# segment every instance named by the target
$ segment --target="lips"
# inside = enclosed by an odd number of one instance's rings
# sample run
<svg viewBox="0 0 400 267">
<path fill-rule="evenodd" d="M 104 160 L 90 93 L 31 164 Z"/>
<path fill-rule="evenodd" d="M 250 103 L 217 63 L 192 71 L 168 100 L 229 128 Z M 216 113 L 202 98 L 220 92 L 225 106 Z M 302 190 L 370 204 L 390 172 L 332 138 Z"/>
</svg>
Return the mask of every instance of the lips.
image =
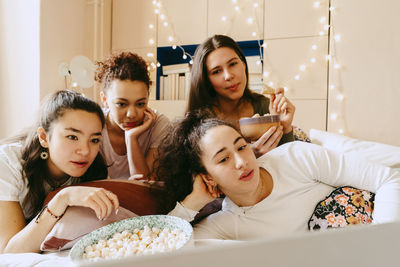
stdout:
<svg viewBox="0 0 400 267">
<path fill-rule="evenodd" d="M 126 122 L 125 124 L 124 122 L 124 127 L 130 128 L 135 127 L 139 124 L 136 122 Z"/>
<path fill-rule="evenodd" d="M 239 87 L 240 83 L 238 83 L 236 84 L 226 88 L 227 90 L 232 91 L 232 92 L 237 91 L 238 87 Z"/>
<path fill-rule="evenodd" d="M 86 161 L 72 161 L 72 162 L 76 167 L 81 168 L 85 168 L 88 164 L 90 162 Z"/>
<path fill-rule="evenodd" d="M 254 175 L 254 170 L 247 170 L 243 172 L 239 179 L 242 181 L 247 181 L 252 179 Z"/>
</svg>

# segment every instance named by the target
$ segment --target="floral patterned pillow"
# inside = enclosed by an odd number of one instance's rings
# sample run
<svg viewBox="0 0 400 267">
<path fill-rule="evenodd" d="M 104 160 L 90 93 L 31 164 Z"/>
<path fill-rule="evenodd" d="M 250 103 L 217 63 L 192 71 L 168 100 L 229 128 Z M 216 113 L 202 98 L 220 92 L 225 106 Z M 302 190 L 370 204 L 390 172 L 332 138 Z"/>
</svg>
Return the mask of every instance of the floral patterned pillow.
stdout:
<svg viewBox="0 0 400 267">
<path fill-rule="evenodd" d="M 375 194 L 367 191 L 345 186 L 336 189 L 324 200 L 317 205 L 308 223 L 308 227 L 310 231 L 329 228 L 342 227 L 349 225 L 362 224 L 368 224 L 372 222 L 373 203 Z"/>
<path fill-rule="evenodd" d="M 296 126 L 291 126 L 293 127 L 293 131 L 294 139 L 297 141 L 302 141 L 306 142 L 311 143 L 311 140 L 305 131 L 304 131 L 300 128 Z"/>
</svg>

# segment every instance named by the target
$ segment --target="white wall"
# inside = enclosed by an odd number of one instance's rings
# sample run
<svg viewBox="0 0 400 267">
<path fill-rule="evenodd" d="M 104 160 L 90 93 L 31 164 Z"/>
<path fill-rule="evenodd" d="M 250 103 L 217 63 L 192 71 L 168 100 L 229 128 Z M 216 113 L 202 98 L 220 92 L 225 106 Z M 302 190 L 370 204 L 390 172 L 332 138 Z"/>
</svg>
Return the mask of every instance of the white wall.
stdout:
<svg viewBox="0 0 400 267">
<path fill-rule="evenodd" d="M 147 57 L 148 52 L 154 53 L 157 45 L 162 46 L 171 45 L 167 37 L 173 33 L 182 44 L 197 44 L 216 33 L 228 34 L 238 41 L 255 39 L 251 32 L 257 32 L 257 38 L 263 39 L 269 45 L 264 50 L 264 71 L 268 72 L 265 82 L 273 82 L 275 86 L 283 86 L 288 88 L 287 95 L 297 107 L 294 124 L 308 131 L 311 128 L 340 132 L 352 137 L 395 145 L 400 145 L 400 124 L 396 122 L 396 116 L 400 111 L 400 79 L 398 74 L 400 58 L 400 35 L 398 11 L 400 4 L 397 0 L 385 0 L 378 3 L 373 0 L 359 0 L 347 1 L 343 0 L 321 1 L 318 8 L 314 7 L 315 0 L 273 0 L 263 1 L 237 0 L 239 11 L 236 11 L 232 0 L 189 0 L 185 1 L 173 0 L 163 0 L 160 10 L 166 16 L 170 26 L 164 28 L 162 19 L 156 17 L 151 1 L 129 0 L 113 0 L 113 29 L 112 50 L 129 49 L 134 50 L 150 61 Z M 329 18 L 329 3 L 336 8 L 331 13 L 331 34 L 328 40 L 328 29 L 324 28 Z M 247 24 L 246 19 L 251 16 L 258 19 L 258 23 Z M 333 37 L 338 33 L 342 35 L 339 43 Z M 327 62 L 328 46 L 332 57 L 331 61 Z M 299 67 L 306 64 L 306 71 L 302 72 Z M 252 6 L 255 1 L 259 3 L 257 10 Z M 345 96 L 343 101 L 338 100 L 338 94 Z M 148 29 L 149 24 L 158 25 L 153 29 Z M 152 45 L 147 41 L 151 38 L 156 42 Z M 310 63 L 310 58 L 316 58 L 316 63 Z M 342 66 L 338 69 L 333 68 L 336 63 Z M 321 17 L 326 17 L 326 22 L 321 23 Z M 314 44 L 318 46 L 316 50 L 310 49 Z M 227 16 L 226 22 L 221 20 L 222 16 Z M 335 86 L 335 90 L 329 90 L 331 85 Z M 295 79 L 295 75 L 300 75 L 300 80 Z M 336 120 L 330 118 L 336 115 Z"/>
<path fill-rule="evenodd" d="M 326 129 L 327 77 L 327 64 L 323 57 L 327 54 L 328 46 L 327 30 L 323 36 L 319 35 L 320 26 L 319 17 L 328 15 L 328 5 L 322 5 L 320 9 L 313 9 L 313 0 L 276 0 L 262 1 L 242 0 L 236 1 L 240 11 L 236 11 L 232 0 L 188 0 L 184 1 L 176 0 L 163 0 L 159 10 L 167 19 L 156 18 L 152 1 L 128 0 L 113 0 L 113 7 L 112 50 L 120 50 L 127 49 L 135 51 L 149 61 L 155 60 L 146 55 L 150 52 L 156 55 L 156 47 L 173 45 L 168 39 L 172 34 L 180 44 L 199 44 L 212 34 L 227 34 L 239 41 L 255 39 L 253 31 L 259 39 L 264 40 L 269 45 L 264 50 L 264 71 L 268 71 L 270 75 L 265 78 L 265 82 L 273 82 L 275 87 L 289 87 L 287 94 L 297 107 L 294 123 L 307 131 L 309 128 Z M 293 79 L 300 65 L 313 56 L 320 58 L 298 82 Z M 167 111 L 170 115 L 174 111 L 180 115 L 182 103 L 176 105 L 170 105 Z M 315 51 L 310 50 L 313 44 L 318 44 L 319 49 Z M 253 17 L 253 23 L 246 23 L 249 17 Z M 163 27 L 163 21 L 168 21 L 169 27 Z M 256 9 L 253 5 L 254 1 L 260 3 Z M 221 20 L 222 16 L 227 16 L 226 22 Z M 157 27 L 149 29 L 149 23 Z M 152 80 L 155 80 L 155 72 L 152 72 Z M 150 38 L 154 40 L 154 45 L 149 43 Z"/>
<path fill-rule="evenodd" d="M 64 81 L 64 77 L 58 73 L 58 67 L 61 62 L 65 62 L 69 63 L 72 58 L 77 55 L 83 55 L 93 60 L 94 37 L 93 14 L 94 4 L 89 4 L 89 1 L 77 0 L 41 0 L 40 40 L 40 74 L 41 98 L 50 93 L 65 88 Z M 90 88 L 77 90 L 84 93 L 89 97 L 93 97 L 93 90 Z"/>
<path fill-rule="evenodd" d="M 57 90 L 64 89 L 65 85 L 64 77 L 59 74 L 58 67 L 61 62 L 69 63 L 75 55 L 84 55 L 93 61 L 110 52 L 111 18 L 111 0 L 96 0 L 92 1 L 80 0 L 35 0 L 31 1 L 21 0 L 0 0 L 0 31 L 1 35 L 0 50 L 0 119 L 3 125 L 0 129 L 0 139 L 9 136 L 32 124 L 36 118 L 40 100 L 45 96 Z M 95 100 L 98 93 L 92 88 L 76 88 L 76 90 Z M 96 9 L 97 19 L 95 24 L 95 10 Z M 97 24 L 97 31 L 94 30 Z"/>
<path fill-rule="evenodd" d="M 337 70 L 332 67 L 333 61 L 330 70 L 330 83 L 335 85 L 335 89 L 329 91 L 329 113 L 337 113 L 341 116 L 336 120 L 329 120 L 328 130 L 335 131 L 339 128 L 343 128 L 346 135 L 358 138 L 400 146 L 400 125 L 398 117 L 400 113 L 400 27 L 400 18 L 398 13 L 400 9 L 400 2 L 396 0 L 386 0 L 377 2 L 373 0 L 356 0 L 350 1 L 334 0 L 333 4 L 337 7 L 337 12 L 334 12 L 332 18 L 334 34 L 340 34 L 341 40 L 331 47 L 335 60 L 343 67 Z M 337 94 L 344 94 L 344 101 L 337 101 Z"/>
<path fill-rule="evenodd" d="M 0 128 L 0 138 L 4 138 L 19 132 L 21 128 L 25 127 L 31 124 L 35 117 L 35 113 L 33 111 L 37 110 L 39 102 L 39 67 L 40 63 L 39 52 L 39 18 L 40 4 L 39 0 L 26 1 L 24 0 L 0 0 L 0 37 L 1 35 L 0 47 L 0 121 L 2 125 Z"/>
</svg>

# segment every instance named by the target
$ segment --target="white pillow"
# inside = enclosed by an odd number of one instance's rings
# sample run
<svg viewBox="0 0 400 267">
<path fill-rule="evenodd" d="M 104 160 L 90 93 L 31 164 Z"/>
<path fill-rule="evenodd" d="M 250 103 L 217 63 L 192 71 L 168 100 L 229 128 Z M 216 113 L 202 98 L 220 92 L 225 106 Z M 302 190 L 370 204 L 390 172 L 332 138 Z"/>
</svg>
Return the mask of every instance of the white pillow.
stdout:
<svg viewBox="0 0 400 267">
<path fill-rule="evenodd" d="M 312 143 L 320 145 L 328 149 L 335 150 L 344 153 L 349 153 L 357 155 L 357 156 L 379 164 L 394 168 L 400 168 L 400 147 L 396 146 L 388 145 L 376 142 L 364 141 L 333 133 L 326 132 L 321 130 L 311 129 L 310 132 L 310 138 Z"/>
</svg>

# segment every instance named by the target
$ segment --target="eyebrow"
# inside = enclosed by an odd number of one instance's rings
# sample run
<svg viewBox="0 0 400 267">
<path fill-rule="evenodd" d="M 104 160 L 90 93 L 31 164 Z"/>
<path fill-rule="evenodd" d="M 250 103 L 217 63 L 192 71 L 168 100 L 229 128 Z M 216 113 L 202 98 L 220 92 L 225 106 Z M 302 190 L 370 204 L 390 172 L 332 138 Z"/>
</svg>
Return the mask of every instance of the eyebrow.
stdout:
<svg viewBox="0 0 400 267">
<path fill-rule="evenodd" d="M 230 59 L 226 62 L 226 63 L 230 64 L 229 63 L 234 60 L 238 59 L 240 58 L 236 56 Z M 219 65 L 217 66 L 216 66 L 213 68 L 208 71 L 211 72 L 216 69 L 220 67 L 220 65 Z"/>
<path fill-rule="evenodd" d="M 227 149 L 225 148 L 227 147 L 224 147 L 222 148 L 216 152 L 212 158 L 215 158 L 217 155 Z M 238 142 L 240 141 L 238 140 L 244 139 L 242 136 L 238 136 L 234 141 L 233 143 L 234 145 Z"/>
<path fill-rule="evenodd" d="M 83 134 L 84 133 L 80 130 L 72 127 L 67 127 L 69 128 L 65 128 L 65 130 L 70 131 L 77 133 Z M 96 132 L 91 135 L 100 136 L 102 135 L 101 132 Z"/>
<path fill-rule="evenodd" d="M 124 101 L 129 102 L 129 100 L 124 98 L 116 98 L 116 101 Z M 142 98 L 138 99 L 134 102 L 145 101 L 146 99 L 146 97 L 144 97 Z"/>
</svg>

